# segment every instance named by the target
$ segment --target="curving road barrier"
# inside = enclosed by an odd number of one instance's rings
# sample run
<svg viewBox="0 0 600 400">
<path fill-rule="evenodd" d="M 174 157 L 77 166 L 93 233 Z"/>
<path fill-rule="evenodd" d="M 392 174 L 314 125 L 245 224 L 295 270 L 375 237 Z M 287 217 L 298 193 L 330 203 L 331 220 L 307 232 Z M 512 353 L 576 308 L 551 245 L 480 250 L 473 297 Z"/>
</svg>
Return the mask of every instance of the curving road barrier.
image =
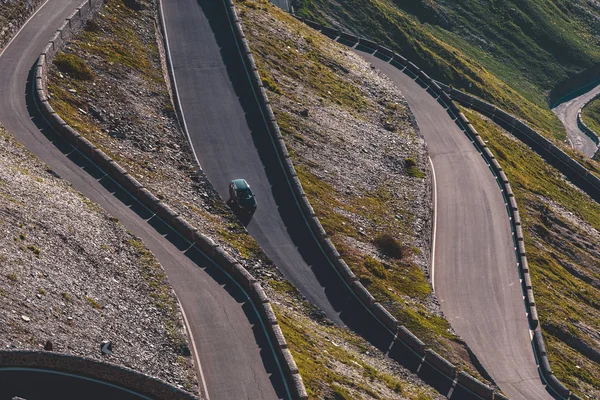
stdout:
<svg viewBox="0 0 600 400">
<path fill-rule="evenodd" d="M 518 208 L 509 181 L 498 162 L 476 130 L 452 100 L 454 98 L 461 102 L 473 107 L 495 120 L 499 119 L 510 124 L 512 129 L 518 129 L 532 137 L 559 160 L 588 182 L 600 190 L 600 180 L 538 133 L 519 120 L 511 116 L 492 105 L 435 81 L 411 62 L 405 58 L 370 40 L 342 32 L 338 29 L 324 27 L 318 23 L 295 17 L 334 40 L 353 47 L 365 49 L 414 77 L 439 102 L 447 107 L 447 111 L 472 142 L 485 159 L 501 187 L 513 231 L 515 254 L 518 264 L 530 327 L 533 337 L 532 346 L 537 359 L 540 373 L 547 385 L 560 399 L 578 399 L 553 374 L 549 364 L 535 304 L 524 243 L 523 232 Z M 397 321 L 379 304 L 374 302 L 373 297 L 356 279 L 330 242 L 322 227 L 312 211 L 296 177 L 297 190 L 307 204 L 303 207 L 312 218 L 315 232 L 320 232 L 323 247 L 331 247 L 327 252 L 338 257 L 335 264 L 346 280 L 355 283 L 352 288 L 366 306 L 372 308 L 382 323 L 390 329 L 399 329 L 398 333 L 403 332 L 404 340 L 418 352 L 423 354 L 424 360 L 431 363 L 441 372 L 448 376 L 455 376 L 456 367 L 431 350 L 424 350 L 424 344 L 404 327 L 398 327 Z M 500 399 L 505 398 L 502 394 L 493 392 L 489 387 L 461 370 L 458 375 L 455 382 L 484 399 Z M 293 167 L 289 162 L 290 174 L 294 174 Z M 278 140 L 285 149 L 280 134 Z M 270 107 L 267 100 L 264 107 Z"/>
<path fill-rule="evenodd" d="M 438 82 L 439 85 L 447 92 L 451 98 L 468 107 L 478 111 L 490 118 L 499 125 L 506 129 L 531 147 L 550 162 L 570 179 L 575 184 L 581 189 L 597 200 L 600 199 L 600 178 L 596 176 L 546 138 L 537 132 L 519 119 L 492 105 L 476 97 Z"/>
<path fill-rule="evenodd" d="M 136 398 L 148 398 L 176 400 L 197 400 L 197 397 L 165 382 L 130 369 L 105 362 L 77 356 L 43 351 L 7 350 L 2 350 L 0 354 L 0 362 L 1 370 L 29 371 L 39 373 L 48 372 L 52 373 L 59 372 L 71 375 L 76 378 L 97 380 L 128 392 L 133 390 Z"/>
<path fill-rule="evenodd" d="M 586 125 L 581 117 L 581 113 L 586 106 L 593 101 L 600 98 L 600 95 L 597 95 L 591 99 L 582 106 L 579 110 L 577 114 L 577 125 L 587 136 L 591 138 L 594 143 L 599 147 L 591 158 L 595 158 L 600 150 L 600 138 L 598 134 L 593 130 Z"/>
<path fill-rule="evenodd" d="M 248 293 L 266 331 L 277 356 L 278 362 L 286 377 L 293 399 L 308 399 L 307 393 L 297 367 L 267 296 L 259 283 L 243 266 L 211 239 L 200 232 L 154 195 L 134 178 L 122 167 L 66 123 L 53 109 L 48 102 L 47 89 L 47 75 L 49 66 L 57 53 L 75 33 L 81 30 L 89 18 L 103 8 L 104 0 L 86 0 L 65 22 L 53 37 L 38 59 L 34 72 L 35 81 L 34 96 L 43 116 L 58 133 L 91 160 L 144 205 L 173 228 L 177 232 L 207 255 Z"/>
</svg>

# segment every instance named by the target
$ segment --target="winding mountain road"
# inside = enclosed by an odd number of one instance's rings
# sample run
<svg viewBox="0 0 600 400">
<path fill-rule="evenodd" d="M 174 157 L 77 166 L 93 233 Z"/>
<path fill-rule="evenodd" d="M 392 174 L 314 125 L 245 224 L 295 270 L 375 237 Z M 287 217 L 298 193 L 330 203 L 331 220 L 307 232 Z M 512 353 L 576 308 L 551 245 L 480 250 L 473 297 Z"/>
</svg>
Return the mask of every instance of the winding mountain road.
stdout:
<svg viewBox="0 0 600 400">
<path fill-rule="evenodd" d="M 391 78 L 407 100 L 429 149 L 437 180 L 437 229 L 435 250 L 435 291 L 446 317 L 456 331 L 466 342 L 495 382 L 513 400 L 551 399 L 540 379 L 531 343 L 509 219 L 500 188 L 484 160 L 473 145 L 438 102 L 410 77 L 390 64 L 368 53 L 356 51 L 375 67 Z"/>
<path fill-rule="evenodd" d="M 40 117 L 32 101 L 30 80 L 32 67 L 51 36 L 73 10 L 80 5 L 81 0 L 50 0 L 34 15 L 0 56 L 0 121 L 12 135 L 54 171 L 88 198 L 102 206 L 108 213 L 117 218 L 136 235 L 140 237 L 162 264 L 186 314 L 200 361 L 209 399 L 277 399 L 287 397 L 284 381 L 257 315 L 246 295 L 231 279 L 223 274 L 210 260 L 183 241 L 118 187 L 100 171 L 84 159 L 60 138 L 56 136 Z"/>
<path fill-rule="evenodd" d="M 600 83 L 598 85 L 582 95 L 556 105 L 552 110 L 558 117 L 566 128 L 568 139 L 572 147 L 580 151 L 588 157 L 592 157 L 597 150 L 597 146 L 592 139 L 583 132 L 579 127 L 577 121 L 577 116 L 580 109 L 589 101 L 596 96 L 600 94 Z"/>
</svg>

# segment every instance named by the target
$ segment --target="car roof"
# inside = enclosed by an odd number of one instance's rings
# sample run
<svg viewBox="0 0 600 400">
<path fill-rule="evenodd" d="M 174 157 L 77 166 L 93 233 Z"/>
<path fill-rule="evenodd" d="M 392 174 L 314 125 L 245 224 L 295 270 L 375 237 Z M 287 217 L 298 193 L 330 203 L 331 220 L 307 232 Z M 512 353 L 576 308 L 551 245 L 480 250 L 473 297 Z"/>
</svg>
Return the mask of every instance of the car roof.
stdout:
<svg viewBox="0 0 600 400">
<path fill-rule="evenodd" d="M 241 190 L 245 189 L 249 189 L 249 186 L 247 182 L 243 179 L 235 179 L 233 180 L 232 181 L 233 186 L 234 185 L 236 189 Z"/>
</svg>

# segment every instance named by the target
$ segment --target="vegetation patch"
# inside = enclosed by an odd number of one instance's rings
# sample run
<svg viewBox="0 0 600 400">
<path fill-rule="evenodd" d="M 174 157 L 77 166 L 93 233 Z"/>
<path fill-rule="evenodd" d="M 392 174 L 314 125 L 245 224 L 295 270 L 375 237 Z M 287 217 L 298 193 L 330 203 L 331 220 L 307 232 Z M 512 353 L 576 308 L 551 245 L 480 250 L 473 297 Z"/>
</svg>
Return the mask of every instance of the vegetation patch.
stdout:
<svg viewBox="0 0 600 400">
<path fill-rule="evenodd" d="M 333 0 L 297 0 L 295 10 L 298 15 L 326 24 L 335 23 L 351 31 L 372 39 L 404 55 L 434 78 L 481 97 L 526 120 L 546 136 L 565 140 L 565 129 L 546 104 L 546 96 L 555 85 L 569 76 L 600 62 L 600 56 L 596 44 L 600 38 L 597 22 L 598 5 L 592 2 L 564 0 L 548 0 L 541 2 L 526 2 L 511 0 L 491 3 L 466 0 L 399 1 L 373 0 L 349 0 L 341 3 Z"/>
<path fill-rule="evenodd" d="M 58 70 L 69 75 L 75 79 L 84 80 L 91 80 L 95 77 L 93 72 L 83 59 L 73 54 L 59 53 L 53 60 L 54 65 L 58 68 Z"/>
<path fill-rule="evenodd" d="M 428 192 L 430 183 L 422 169 L 426 166 L 426 149 L 411 125 L 405 101 L 390 82 L 376 74 L 368 64 L 342 46 L 315 32 L 265 1 L 240 1 L 240 14 L 249 43 L 262 77 L 276 82 L 281 93 L 269 93 L 269 99 L 302 186 L 320 222 L 344 260 L 369 291 L 405 325 L 444 356 L 474 373 L 462 341 L 456 337 L 438 309 L 426 273 L 430 245 L 421 239 L 430 237 Z M 321 372 L 312 365 L 300 369 L 303 374 L 309 374 L 305 381 L 317 380 Z M 335 380 L 337 396 L 347 396 L 345 383 Z M 292 332 L 291 342 L 303 343 L 301 338 Z M 370 371 L 366 368 L 363 376 L 370 377 Z M 415 239 L 419 228 L 421 240 Z"/>
</svg>

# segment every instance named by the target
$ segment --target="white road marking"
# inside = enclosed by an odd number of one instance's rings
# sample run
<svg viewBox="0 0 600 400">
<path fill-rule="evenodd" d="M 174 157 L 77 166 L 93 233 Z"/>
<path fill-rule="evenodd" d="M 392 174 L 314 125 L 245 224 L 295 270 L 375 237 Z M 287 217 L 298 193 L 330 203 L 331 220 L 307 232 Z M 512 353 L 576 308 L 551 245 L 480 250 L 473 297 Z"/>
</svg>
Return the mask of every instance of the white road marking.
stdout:
<svg viewBox="0 0 600 400">
<path fill-rule="evenodd" d="M 198 369 L 201 381 L 202 391 L 203 396 L 206 400 L 210 400 L 205 379 L 200 361 L 199 354 L 197 350 L 196 346 L 190 326 L 184 309 L 182 305 L 179 301 L 177 298 L 179 306 L 182 313 L 183 318 L 188 335 L 192 346 L 195 364 L 196 364 Z"/>
<path fill-rule="evenodd" d="M 431 278 L 433 291 L 435 292 L 435 247 L 436 241 L 437 219 L 437 184 L 435 171 L 433 163 L 431 157 L 429 157 L 429 160 L 432 172 L 433 184 L 434 207 L 433 212 L 433 226 L 431 260 Z"/>
</svg>

